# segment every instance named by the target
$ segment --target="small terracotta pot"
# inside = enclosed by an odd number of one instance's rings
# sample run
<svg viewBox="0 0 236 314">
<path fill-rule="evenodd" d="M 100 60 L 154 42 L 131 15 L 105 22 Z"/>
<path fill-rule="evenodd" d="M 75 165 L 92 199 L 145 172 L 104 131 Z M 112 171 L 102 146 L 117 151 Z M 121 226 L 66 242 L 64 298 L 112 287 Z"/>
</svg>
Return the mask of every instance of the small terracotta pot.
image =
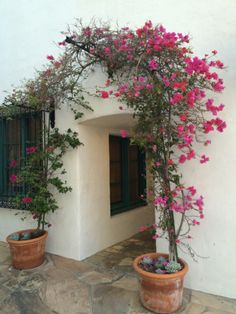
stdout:
<svg viewBox="0 0 236 314">
<path fill-rule="evenodd" d="M 44 234 L 36 238 L 28 240 L 11 240 L 9 235 L 6 239 L 9 245 L 12 259 L 12 265 L 17 269 L 27 269 L 36 267 L 40 265 L 44 262 L 45 250 L 45 244 L 48 233 L 47 231 L 44 231 Z M 35 229 L 27 229 L 29 230 L 25 230 L 17 231 L 17 233 L 28 232 L 26 233 L 35 231 Z"/>
<path fill-rule="evenodd" d="M 151 258 L 155 258 L 161 256 L 168 258 L 168 254 L 154 253 L 148 253 L 143 255 L 136 258 L 133 263 L 133 267 L 139 276 L 139 292 L 141 301 L 144 307 L 156 313 L 172 313 L 179 309 L 182 305 L 183 293 L 183 285 L 184 277 L 188 271 L 188 267 L 187 263 L 183 260 L 179 258 L 179 262 L 183 265 L 183 269 L 177 273 L 167 274 L 158 274 L 147 272 L 139 267 L 140 260 L 145 256 L 150 256 Z"/>
</svg>

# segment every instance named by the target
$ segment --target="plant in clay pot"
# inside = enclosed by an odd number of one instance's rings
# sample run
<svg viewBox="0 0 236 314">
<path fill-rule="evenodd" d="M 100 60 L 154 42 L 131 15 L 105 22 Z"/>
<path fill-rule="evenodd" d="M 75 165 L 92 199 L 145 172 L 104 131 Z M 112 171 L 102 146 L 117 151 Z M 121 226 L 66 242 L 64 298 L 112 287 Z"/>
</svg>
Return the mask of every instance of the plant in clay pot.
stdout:
<svg viewBox="0 0 236 314">
<path fill-rule="evenodd" d="M 13 264 L 14 267 L 19 269 L 37 267 L 44 261 L 44 254 L 45 242 L 48 234 L 45 228 L 51 226 L 46 216 L 59 208 L 55 193 L 60 193 L 64 194 L 72 190 L 65 180 L 63 180 L 63 176 L 66 172 L 63 166 L 63 155 L 70 149 L 74 149 L 81 144 L 76 133 L 69 129 L 64 133 L 60 133 L 57 127 L 51 130 L 44 127 L 40 137 L 43 140 L 35 146 L 30 146 L 26 147 L 26 157 L 20 161 L 12 160 L 10 164 L 10 168 L 11 172 L 10 179 L 14 191 L 18 191 L 12 201 L 15 208 L 23 209 L 24 218 L 30 213 L 36 224 L 36 229 L 32 229 L 19 231 L 8 236 L 7 239 L 11 249 Z"/>
<path fill-rule="evenodd" d="M 88 65 L 99 63 L 108 74 L 106 87 L 97 91 L 101 98 L 105 99 L 114 97 L 133 110 L 133 115 L 136 120 L 132 140 L 146 151 L 147 167 L 151 177 L 146 195 L 153 203 L 158 214 L 158 220 L 155 227 L 154 240 L 161 237 L 167 239 L 169 246 L 168 255 L 156 253 L 148 254 L 137 258 L 134 263 L 134 267 L 140 275 L 141 299 L 144 306 L 155 312 L 161 313 L 174 312 L 181 306 L 183 289 L 183 278 L 188 269 L 187 265 L 178 255 L 178 247 L 194 256 L 194 251 L 188 243 L 191 239 L 190 230 L 200 224 L 204 217 L 204 197 L 198 194 L 195 185 L 186 185 L 183 180 L 182 170 L 189 161 L 194 160 L 202 166 L 209 161 L 209 157 L 199 148 L 202 143 L 203 150 L 211 143 L 208 134 L 215 131 L 220 133 L 224 131 L 226 124 L 219 116 L 224 107 L 213 100 L 213 94 L 221 92 L 224 88 L 223 82 L 218 73 L 224 65 L 217 57 L 217 51 L 213 50 L 210 54 L 206 54 L 202 57 L 195 56 L 189 45 L 189 36 L 181 33 L 168 32 L 162 25 L 153 25 L 149 20 L 143 27 L 133 30 L 127 27 L 112 31 L 108 26 L 102 27 L 91 26 L 87 27 L 80 26 L 78 31 L 74 30 L 72 35 L 66 38 L 66 42 L 71 44 L 69 51 L 75 53 Z M 165 260 L 164 264 L 160 264 L 161 258 Z M 147 259 L 151 263 L 147 267 Z"/>
</svg>

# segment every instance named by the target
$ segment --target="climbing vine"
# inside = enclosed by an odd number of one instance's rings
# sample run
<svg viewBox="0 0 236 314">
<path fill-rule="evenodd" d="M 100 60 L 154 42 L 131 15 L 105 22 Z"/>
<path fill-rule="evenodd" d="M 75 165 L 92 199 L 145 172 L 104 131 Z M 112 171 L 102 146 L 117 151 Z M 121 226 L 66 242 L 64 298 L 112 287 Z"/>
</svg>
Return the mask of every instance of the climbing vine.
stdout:
<svg viewBox="0 0 236 314">
<path fill-rule="evenodd" d="M 215 103 L 212 95 L 223 91 L 224 87 L 223 81 L 219 76 L 219 71 L 225 66 L 217 57 L 217 51 L 213 50 L 210 54 L 206 54 L 202 57 L 195 56 L 189 44 L 189 36 L 181 33 L 169 32 L 161 25 L 154 25 L 149 21 L 140 28 L 134 30 L 127 27 L 114 29 L 107 25 L 97 25 L 93 23 L 86 27 L 79 21 L 74 29 L 65 33 L 65 40 L 58 44 L 65 51 L 57 59 L 51 55 L 47 55 L 48 63 L 45 68 L 37 73 L 36 79 L 28 81 L 23 88 L 15 91 L 7 97 L 4 103 L 4 110 L 9 112 L 9 108 L 14 108 L 18 105 L 30 106 L 36 110 L 53 110 L 64 105 L 70 105 L 76 119 L 81 118 L 85 110 L 92 110 L 87 97 L 89 93 L 83 86 L 83 82 L 88 78 L 90 73 L 99 65 L 101 70 L 107 74 L 107 80 L 103 84 L 105 88 L 98 88 L 95 94 L 103 99 L 114 98 L 121 102 L 120 110 L 125 110 L 124 106 L 132 109 L 136 124 L 133 135 L 133 141 L 146 150 L 148 169 L 152 179 L 146 194 L 157 210 L 159 219 L 155 226 L 154 238 L 165 237 L 169 242 L 169 261 L 177 261 L 178 257 L 177 248 L 185 249 L 194 255 L 188 242 L 191 238 L 190 229 L 199 225 L 204 216 L 204 197 L 198 194 L 194 184 L 189 186 L 184 184 L 181 170 L 189 161 L 195 159 L 202 165 L 208 162 L 209 158 L 205 153 L 201 154 L 197 148 L 201 144 L 205 147 L 212 143 L 208 136 L 213 131 L 223 132 L 227 124 L 219 116 L 225 105 Z M 122 130 L 122 137 L 127 136 L 127 130 Z M 178 224 L 176 218 L 179 214 Z"/>
</svg>

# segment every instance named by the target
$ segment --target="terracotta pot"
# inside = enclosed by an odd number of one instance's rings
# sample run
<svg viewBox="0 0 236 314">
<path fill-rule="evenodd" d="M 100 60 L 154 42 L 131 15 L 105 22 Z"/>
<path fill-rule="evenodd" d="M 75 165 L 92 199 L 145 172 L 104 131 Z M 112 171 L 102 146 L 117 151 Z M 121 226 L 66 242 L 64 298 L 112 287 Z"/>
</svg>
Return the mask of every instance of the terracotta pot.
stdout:
<svg viewBox="0 0 236 314">
<path fill-rule="evenodd" d="M 44 234 L 36 238 L 28 240 L 21 240 L 19 241 L 15 240 L 11 240 L 9 235 L 6 240 L 8 242 L 10 249 L 12 260 L 12 265 L 17 269 L 27 269 L 36 267 L 40 265 L 44 262 L 45 248 L 45 244 L 48 233 L 47 231 L 44 231 Z M 27 232 L 31 232 L 36 230 L 34 229 L 27 229 L 29 230 L 25 230 L 17 231 L 17 233 Z"/>
<path fill-rule="evenodd" d="M 161 256 L 168 258 L 168 254 L 154 253 L 148 253 L 143 255 L 136 258 L 133 263 L 133 266 L 139 276 L 139 292 L 141 301 L 144 307 L 156 313 L 170 313 L 174 312 L 180 308 L 182 304 L 183 292 L 183 285 L 184 277 L 188 270 L 188 266 L 186 262 L 181 259 L 178 260 L 183 266 L 182 270 L 176 273 L 168 274 L 158 274 L 147 272 L 143 270 L 138 266 L 141 259 L 145 256 L 149 256 L 155 258 Z"/>
</svg>

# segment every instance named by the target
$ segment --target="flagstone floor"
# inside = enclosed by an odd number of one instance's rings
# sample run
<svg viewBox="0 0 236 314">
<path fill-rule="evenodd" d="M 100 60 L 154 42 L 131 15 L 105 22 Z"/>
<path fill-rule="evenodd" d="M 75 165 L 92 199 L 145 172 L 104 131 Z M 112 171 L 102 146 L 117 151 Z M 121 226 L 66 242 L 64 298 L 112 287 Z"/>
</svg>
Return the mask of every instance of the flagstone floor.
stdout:
<svg viewBox="0 0 236 314">
<path fill-rule="evenodd" d="M 146 314 L 151 312 L 142 307 L 139 301 L 137 290 L 137 281 L 136 276 L 132 269 L 131 264 L 134 257 L 149 251 L 154 251 L 154 243 L 143 235 L 138 234 L 134 237 L 111 247 L 92 256 L 81 262 L 51 254 L 47 254 L 44 264 L 37 268 L 30 270 L 15 270 L 10 265 L 9 249 L 5 243 L 0 242 L 0 313 L 3 314 Z M 183 307 L 176 313 L 181 314 L 236 314 L 236 300 L 225 298 L 191 290 L 185 289 Z"/>
</svg>

